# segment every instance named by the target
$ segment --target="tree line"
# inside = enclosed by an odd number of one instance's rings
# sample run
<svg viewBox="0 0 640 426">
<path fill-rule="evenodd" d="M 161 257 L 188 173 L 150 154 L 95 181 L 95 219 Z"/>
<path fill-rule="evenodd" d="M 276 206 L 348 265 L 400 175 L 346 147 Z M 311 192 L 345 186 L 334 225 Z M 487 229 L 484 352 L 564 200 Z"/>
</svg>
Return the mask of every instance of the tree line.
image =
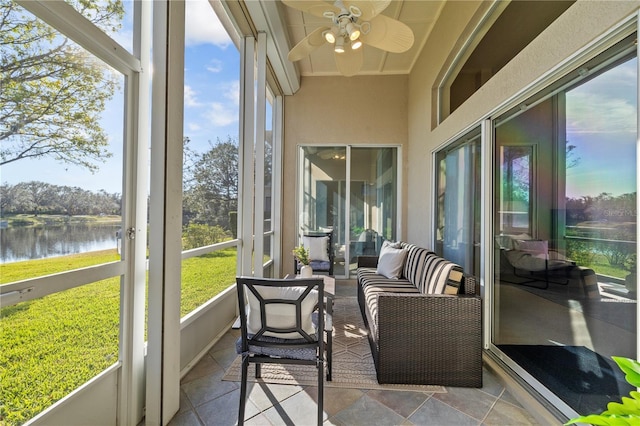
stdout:
<svg viewBox="0 0 640 426">
<path fill-rule="evenodd" d="M 36 216 L 40 214 L 59 214 L 72 216 L 77 215 L 121 215 L 121 195 L 117 193 L 109 193 L 103 190 L 94 192 L 77 187 L 62 186 L 36 181 L 29 181 L 12 185 L 5 183 L 0 186 L 0 211 L 2 215 L 9 214 L 32 214 Z"/>
<path fill-rule="evenodd" d="M 185 137 L 185 161 L 183 187 L 183 225 L 195 224 L 217 226 L 229 230 L 233 229 L 233 214 L 237 211 L 238 189 L 238 142 L 229 136 L 226 140 L 217 140 L 215 144 L 210 142 L 209 149 L 201 153 L 190 150 L 189 139 Z M 0 211 L 4 214 L 34 214 L 99 215 L 97 214 L 121 215 L 121 194 L 109 193 L 104 190 L 94 192 L 77 187 L 63 186 L 37 181 L 29 181 L 13 185 L 5 183 L 0 186 Z"/>
<path fill-rule="evenodd" d="M 636 209 L 636 192 L 615 196 L 609 193 L 602 193 L 596 196 L 584 196 L 577 198 L 567 198 L 566 202 L 567 218 L 567 225 L 575 225 L 582 222 L 589 221 L 611 222 L 616 223 L 632 222 L 635 223 L 637 214 Z"/>
</svg>

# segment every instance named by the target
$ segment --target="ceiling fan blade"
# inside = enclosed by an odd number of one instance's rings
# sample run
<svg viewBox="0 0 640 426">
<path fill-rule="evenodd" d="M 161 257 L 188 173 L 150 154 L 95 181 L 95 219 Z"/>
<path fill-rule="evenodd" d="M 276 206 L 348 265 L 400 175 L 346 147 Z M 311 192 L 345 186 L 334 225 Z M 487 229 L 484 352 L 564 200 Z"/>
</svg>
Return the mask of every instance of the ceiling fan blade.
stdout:
<svg viewBox="0 0 640 426">
<path fill-rule="evenodd" d="M 407 51 L 414 44 L 414 36 L 412 30 L 405 24 L 401 22 L 383 15 L 378 15 L 370 21 L 371 25 L 371 31 L 367 34 L 362 34 L 360 38 L 366 44 L 389 52 L 400 53 Z"/>
<path fill-rule="evenodd" d="M 288 61 L 294 62 L 302 59 L 307 56 L 313 51 L 324 44 L 326 42 L 322 34 L 325 31 L 330 28 L 326 27 L 320 27 L 312 32 L 295 46 L 292 48 L 288 54 Z"/>
<path fill-rule="evenodd" d="M 349 1 L 345 1 L 344 3 L 347 7 L 352 6 L 358 7 L 363 14 L 358 18 L 358 22 L 363 21 L 368 21 L 378 15 L 389 6 L 392 0 L 351 0 Z"/>
<path fill-rule="evenodd" d="M 348 77 L 355 75 L 359 72 L 362 66 L 363 62 L 363 49 L 362 47 L 358 49 L 354 50 L 346 46 L 344 53 L 336 53 L 334 54 L 336 65 L 341 74 Z"/>
<path fill-rule="evenodd" d="M 338 14 L 341 9 L 333 5 L 324 1 L 316 0 L 281 0 L 285 5 L 291 7 L 300 11 L 308 13 L 318 17 L 324 17 L 324 12 L 329 11 Z"/>
</svg>

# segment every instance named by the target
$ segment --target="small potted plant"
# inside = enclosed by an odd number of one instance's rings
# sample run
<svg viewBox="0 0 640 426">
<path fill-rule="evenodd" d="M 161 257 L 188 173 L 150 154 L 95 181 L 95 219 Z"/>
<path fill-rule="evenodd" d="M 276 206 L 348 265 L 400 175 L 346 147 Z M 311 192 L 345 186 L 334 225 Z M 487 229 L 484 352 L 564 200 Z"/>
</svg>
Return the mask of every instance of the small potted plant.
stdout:
<svg viewBox="0 0 640 426">
<path fill-rule="evenodd" d="M 312 276 L 313 272 L 312 267 L 308 264 L 310 263 L 309 254 L 309 250 L 302 246 L 296 246 L 292 252 L 294 256 L 301 265 L 300 269 L 300 273 L 301 277 L 308 278 Z"/>
</svg>

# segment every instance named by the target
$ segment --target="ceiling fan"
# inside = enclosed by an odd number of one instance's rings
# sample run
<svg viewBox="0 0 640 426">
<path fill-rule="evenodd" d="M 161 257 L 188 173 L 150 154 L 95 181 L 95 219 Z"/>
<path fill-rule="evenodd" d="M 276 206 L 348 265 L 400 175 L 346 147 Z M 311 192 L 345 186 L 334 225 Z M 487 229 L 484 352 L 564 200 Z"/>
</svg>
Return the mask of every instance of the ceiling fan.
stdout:
<svg viewBox="0 0 640 426">
<path fill-rule="evenodd" d="M 380 14 L 390 4 L 392 0 L 337 0 L 331 3 L 318 0 L 282 0 L 285 5 L 309 14 L 328 19 L 328 25 L 317 28 L 291 49 L 288 55 L 288 59 L 293 62 L 300 60 L 307 56 L 312 52 L 326 43 L 332 44 L 337 68 L 344 76 L 352 76 L 358 73 L 363 63 L 363 44 L 394 53 L 401 53 L 406 51 L 413 45 L 414 37 L 412 30 L 405 24 L 399 21 Z"/>
</svg>

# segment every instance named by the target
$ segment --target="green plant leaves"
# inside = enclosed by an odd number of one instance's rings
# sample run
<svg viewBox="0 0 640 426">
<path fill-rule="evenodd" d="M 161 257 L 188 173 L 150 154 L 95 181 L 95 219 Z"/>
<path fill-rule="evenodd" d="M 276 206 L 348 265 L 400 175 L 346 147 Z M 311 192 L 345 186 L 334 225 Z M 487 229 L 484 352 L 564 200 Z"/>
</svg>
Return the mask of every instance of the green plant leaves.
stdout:
<svg viewBox="0 0 640 426">
<path fill-rule="evenodd" d="M 636 391 L 631 391 L 628 397 L 622 397 L 622 403 L 615 402 L 611 402 L 607 405 L 607 409 L 600 414 L 594 414 L 578 417 L 570 420 L 566 425 L 579 423 L 583 423 L 595 425 L 628 426 L 640 425 L 640 393 Z M 613 356 L 613 359 L 624 373 L 626 381 L 633 386 L 640 387 L 640 363 L 633 359 Z"/>
<path fill-rule="evenodd" d="M 629 358 L 613 356 L 612 359 L 617 363 L 619 367 L 625 374 L 625 378 L 629 384 L 636 387 L 640 387 L 640 363 L 637 361 Z"/>
<path fill-rule="evenodd" d="M 638 425 L 638 421 L 640 421 L 640 417 L 636 416 L 603 415 L 589 415 L 585 416 L 581 416 L 577 418 L 571 420 L 564 425 L 580 423 L 595 425 L 612 426 L 631 426 Z"/>
</svg>

